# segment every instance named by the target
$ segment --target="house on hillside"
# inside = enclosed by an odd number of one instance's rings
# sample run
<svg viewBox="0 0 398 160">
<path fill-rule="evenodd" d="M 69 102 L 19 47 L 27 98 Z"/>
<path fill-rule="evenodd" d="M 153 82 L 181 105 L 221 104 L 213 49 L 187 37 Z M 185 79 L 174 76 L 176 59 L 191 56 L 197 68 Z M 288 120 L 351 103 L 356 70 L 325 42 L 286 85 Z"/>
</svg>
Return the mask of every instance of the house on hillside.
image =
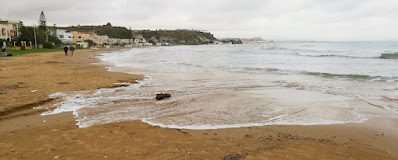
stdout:
<svg viewBox="0 0 398 160">
<path fill-rule="evenodd" d="M 91 34 L 89 33 L 85 33 L 74 31 L 71 32 L 73 36 L 72 39 L 73 42 L 85 42 L 87 40 L 92 40 Z"/>
<path fill-rule="evenodd" d="M 155 44 L 158 46 L 170 46 L 170 43 L 166 42 L 159 43 L 159 42 Z"/>
<path fill-rule="evenodd" d="M 118 44 L 118 40 L 120 39 L 114 38 L 109 38 L 107 43 L 110 45 L 113 45 Z"/>
<path fill-rule="evenodd" d="M 9 41 L 14 40 L 19 36 L 20 32 L 19 30 L 22 25 L 23 25 L 22 21 L 16 21 L 0 20 L 0 39 L 1 39 Z"/>
<path fill-rule="evenodd" d="M 146 39 L 142 37 L 138 37 L 140 38 L 134 38 L 133 41 L 132 40 L 134 46 L 144 46 L 148 45 Z"/>
<path fill-rule="evenodd" d="M 137 45 L 138 44 L 145 43 L 148 41 L 140 34 L 133 34 L 133 44 Z"/>
<path fill-rule="evenodd" d="M 134 41 L 131 39 L 119 39 L 118 42 L 119 45 L 130 44 Z"/>
<path fill-rule="evenodd" d="M 64 29 L 54 29 L 56 30 L 51 30 L 50 33 L 51 34 L 57 37 L 61 42 L 65 44 L 68 43 L 72 43 L 73 41 L 73 34 Z"/>
<path fill-rule="evenodd" d="M 76 45 L 81 48 L 88 48 L 89 46 L 88 42 L 76 42 Z"/>
<path fill-rule="evenodd" d="M 93 41 L 92 33 L 86 33 L 74 31 L 71 32 L 73 36 L 72 37 L 72 42 L 77 44 L 77 46 L 83 48 L 87 48 L 89 47 L 89 43 L 86 41 L 89 40 Z"/>
<path fill-rule="evenodd" d="M 134 38 L 133 43 L 136 44 L 140 43 L 140 39 L 135 39 Z"/>
<path fill-rule="evenodd" d="M 96 44 L 102 46 L 103 44 L 107 44 L 109 39 L 109 36 L 105 35 L 97 35 L 96 33 L 92 32 L 91 35 L 92 41 Z"/>
<path fill-rule="evenodd" d="M 153 44 L 152 43 L 144 42 L 146 43 L 142 43 L 142 46 L 153 46 Z"/>
</svg>

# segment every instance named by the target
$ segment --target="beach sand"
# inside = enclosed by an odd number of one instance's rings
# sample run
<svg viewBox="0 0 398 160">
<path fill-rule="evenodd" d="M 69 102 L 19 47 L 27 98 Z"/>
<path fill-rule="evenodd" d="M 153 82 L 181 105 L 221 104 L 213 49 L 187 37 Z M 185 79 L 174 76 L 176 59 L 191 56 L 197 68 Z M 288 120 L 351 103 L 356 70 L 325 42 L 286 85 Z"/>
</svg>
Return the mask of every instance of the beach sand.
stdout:
<svg viewBox="0 0 398 160">
<path fill-rule="evenodd" d="M 88 128 L 79 129 L 71 113 L 65 113 L 49 116 L 38 115 L 45 110 L 31 108 L 45 104 L 54 103 L 58 99 L 50 99 L 47 95 L 58 92 L 77 91 L 109 87 L 118 87 L 113 83 L 126 82 L 134 82 L 143 78 L 142 76 L 111 72 L 106 71 L 105 66 L 90 64 L 98 61 L 94 56 L 105 50 L 78 50 L 74 56 L 64 56 L 62 52 L 33 54 L 25 56 L 0 58 L 0 159 L 143 159 L 373 159 L 398 159 L 398 119 L 372 119 L 364 123 L 356 124 L 307 126 L 271 126 L 210 130 L 185 130 L 161 128 L 138 121 L 119 122 L 110 124 L 93 126 Z"/>
</svg>

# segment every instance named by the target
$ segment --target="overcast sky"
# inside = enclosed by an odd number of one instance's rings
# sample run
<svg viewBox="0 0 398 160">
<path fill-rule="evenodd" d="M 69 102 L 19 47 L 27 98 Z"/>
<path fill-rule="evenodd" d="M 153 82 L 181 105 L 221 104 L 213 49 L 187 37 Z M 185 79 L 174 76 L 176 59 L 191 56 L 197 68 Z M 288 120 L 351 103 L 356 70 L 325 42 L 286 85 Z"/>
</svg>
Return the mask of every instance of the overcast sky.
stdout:
<svg viewBox="0 0 398 160">
<path fill-rule="evenodd" d="M 66 1 L 56 0 L 15 0 L 0 8 L 0 19 L 21 20 L 27 25 L 37 24 L 42 9 L 45 13 L 48 25 L 66 26 L 75 25 L 101 25 L 111 21 L 112 25 L 130 27 L 134 29 L 194 29 L 211 31 L 217 38 L 226 37 L 249 37 L 260 36 L 266 39 L 283 40 L 324 40 L 339 41 L 362 40 L 398 40 L 398 0 L 268 0 L 70 0 Z"/>
</svg>

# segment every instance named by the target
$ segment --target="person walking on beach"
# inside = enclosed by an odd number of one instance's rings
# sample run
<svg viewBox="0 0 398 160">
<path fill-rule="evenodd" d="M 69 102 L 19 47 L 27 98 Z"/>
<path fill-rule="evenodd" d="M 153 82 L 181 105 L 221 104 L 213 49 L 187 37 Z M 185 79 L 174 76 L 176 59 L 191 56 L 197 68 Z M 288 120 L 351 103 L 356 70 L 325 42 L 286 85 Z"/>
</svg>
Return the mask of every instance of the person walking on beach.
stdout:
<svg viewBox="0 0 398 160">
<path fill-rule="evenodd" d="M 7 54 L 6 51 L 6 46 L 2 46 L 1 56 L 14 56 L 11 54 Z"/>
<path fill-rule="evenodd" d="M 65 55 L 67 56 L 68 54 L 68 47 L 66 45 L 64 48 Z"/>
<path fill-rule="evenodd" d="M 1 54 L 6 54 L 6 46 L 4 45 L 3 44 Z"/>
<path fill-rule="evenodd" d="M 75 49 L 74 46 L 71 46 L 69 50 L 70 50 L 72 57 Z"/>
</svg>

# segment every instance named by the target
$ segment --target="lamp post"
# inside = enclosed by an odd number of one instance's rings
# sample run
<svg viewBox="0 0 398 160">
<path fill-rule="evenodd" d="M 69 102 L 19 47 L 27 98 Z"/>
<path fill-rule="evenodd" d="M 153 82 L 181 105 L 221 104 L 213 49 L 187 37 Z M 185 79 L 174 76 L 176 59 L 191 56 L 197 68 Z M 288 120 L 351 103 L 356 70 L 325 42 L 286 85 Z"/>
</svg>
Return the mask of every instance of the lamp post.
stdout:
<svg viewBox="0 0 398 160">
<path fill-rule="evenodd" d="M 48 30 L 46 30 L 46 42 L 48 42 Z"/>
<path fill-rule="evenodd" d="M 35 48 L 36 50 L 37 48 L 37 41 L 35 29 L 35 24 L 33 24 L 34 34 Z"/>
</svg>

